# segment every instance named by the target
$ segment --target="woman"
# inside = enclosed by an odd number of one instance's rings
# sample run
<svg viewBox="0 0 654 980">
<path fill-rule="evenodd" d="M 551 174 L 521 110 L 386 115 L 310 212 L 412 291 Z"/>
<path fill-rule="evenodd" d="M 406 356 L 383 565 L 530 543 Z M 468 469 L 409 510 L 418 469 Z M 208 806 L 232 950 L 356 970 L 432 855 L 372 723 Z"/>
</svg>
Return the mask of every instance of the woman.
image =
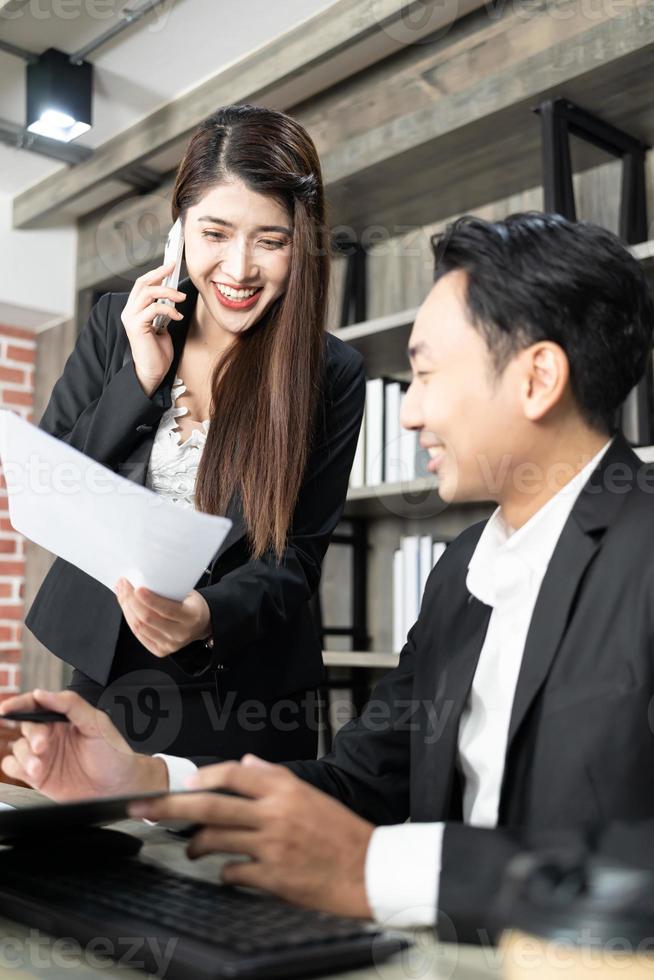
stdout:
<svg viewBox="0 0 654 980">
<path fill-rule="evenodd" d="M 234 525 L 208 570 L 183 602 L 171 602 L 121 580 L 115 594 L 67 562 L 56 559 L 25 622 L 47 648 L 76 668 L 71 686 L 109 713 L 129 742 L 143 752 L 238 758 L 250 750 L 272 761 L 316 756 L 315 691 L 322 678 L 321 644 L 309 605 L 319 585 L 322 559 L 343 509 L 363 408 L 365 383 L 361 357 L 324 329 L 330 253 L 319 159 L 309 135 L 298 123 L 281 113 L 247 105 L 220 109 L 193 134 L 173 190 L 172 219 L 182 218 L 188 277 L 176 291 L 162 284 L 171 267 L 160 267 L 137 280 L 130 294 L 105 294 L 95 307 L 55 387 L 40 426 L 133 481 L 144 483 L 179 504 L 230 517 Z M 152 325 L 163 298 L 176 304 L 169 327 L 158 337 Z"/>
</svg>

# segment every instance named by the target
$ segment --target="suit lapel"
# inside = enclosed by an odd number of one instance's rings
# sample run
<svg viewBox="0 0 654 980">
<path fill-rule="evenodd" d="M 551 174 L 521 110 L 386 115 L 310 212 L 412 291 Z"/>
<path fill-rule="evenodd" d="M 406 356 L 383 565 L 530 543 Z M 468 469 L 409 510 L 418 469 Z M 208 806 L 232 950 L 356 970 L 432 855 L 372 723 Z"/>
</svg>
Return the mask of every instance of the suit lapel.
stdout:
<svg viewBox="0 0 654 980">
<path fill-rule="evenodd" d="M 511 716 L 509 732 L 509 745 L 515 736 L 540 688 L 548 675 L 569 619 L 571 608 L 584 572 L 600 547 L 601 541 L 585 534 L 574 521 L 569 518 L 550 562 L 540 590 L 528 632 Z"/>
<path fill-rule="evenodd" d="M 508 745 L 509 749 L 539 691 L 547 677 L 565 633 L 584 574 L 601 547 L 604 533 L 615 518 L 625 498 L 623 469 L 619 475 L 621 493 L 612 484 L 617 467 L 627 469 L 633 475 L 641 464 L 622 436 L 617 436 L 579 496 L 558 541 L 541 586 L 528 631 L 510 722 Z"/>
<path fill-rule="evenodd" d="M 445 636 L 438 637 L 437 645 L 441 650 L 425 660 L 425 668 L 428 673 L 424 683 L 416 682 L 415 689 L 429 699 L 429 692 L 435 692 L 433 699 L 433 715 L 427 714 L 427 732 L 423 727 L 415 734 L 418 743 L 415 747 L 412 760 L 415 805 L 412 809 L 412 820 L 445 819 L 449 812 L 454 779 L 459 723 L 473 681 L 492 610 L 472 596 L 466 595 L 457 613 L 448 618 L 452 625 Z"/>
</svg>

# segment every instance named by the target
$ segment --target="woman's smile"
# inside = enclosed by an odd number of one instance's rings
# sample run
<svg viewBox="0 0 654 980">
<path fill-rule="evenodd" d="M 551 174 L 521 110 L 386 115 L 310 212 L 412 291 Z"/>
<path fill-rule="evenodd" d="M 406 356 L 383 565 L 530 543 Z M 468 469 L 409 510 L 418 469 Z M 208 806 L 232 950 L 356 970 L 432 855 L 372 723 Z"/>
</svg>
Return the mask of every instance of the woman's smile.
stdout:
<svg viewBox="0 0 654 980">
<path fill-rule="evenodd" d="M 240 310 L 248 310 L 255 306 L 264 287 L 246 288 L 235 288 L 224 283 L 212 282 L 216 296 L 221 304 L 231 309 Z"/>
</svg>

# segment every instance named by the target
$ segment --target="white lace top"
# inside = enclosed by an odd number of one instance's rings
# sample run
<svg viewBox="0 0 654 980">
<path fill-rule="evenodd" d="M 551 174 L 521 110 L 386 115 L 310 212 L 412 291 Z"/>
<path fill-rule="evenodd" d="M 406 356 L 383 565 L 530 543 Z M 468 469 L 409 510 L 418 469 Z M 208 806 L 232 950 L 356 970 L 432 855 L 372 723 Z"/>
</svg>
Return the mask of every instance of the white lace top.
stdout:
<svg viewBox="0 0 654 980">
<path fill-rule="evenodd" d="M 187 390 L 181 378 L 176 378 L 171 391 L 172 405 L 162 416 L 156 434 L 149 463 L 146 481 L 146 486 L 155 492 L 166 496 L 173 502 L 188 509 L 194 509 L 194 495 L 198 466 L 206 440 L 209 427 L 209 420 L 203 420 L 201 429 L 194 429 L 185 441 L 181 442 L 182 434 L 177 427 L 176 418 L 188 414 L 188 407 L 175 407 L 175 401 Z"/>
</svg>

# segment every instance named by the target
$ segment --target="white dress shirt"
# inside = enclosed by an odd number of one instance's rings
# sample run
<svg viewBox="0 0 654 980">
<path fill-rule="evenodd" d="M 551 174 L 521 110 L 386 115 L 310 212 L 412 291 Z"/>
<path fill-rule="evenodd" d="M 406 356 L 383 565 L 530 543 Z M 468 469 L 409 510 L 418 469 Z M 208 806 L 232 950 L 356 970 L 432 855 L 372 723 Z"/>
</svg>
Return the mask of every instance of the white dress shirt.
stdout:
<svg viewBox="0 0 654 980">
<path fill-rule="evenodd" d="M 469 696 L 461 718 L 458 737 L 458 761 L 464 776 L 463 803 L 464 822 L 475 826 L 494 827 L 497 821 L 512 708 L 530 622 L 544 575 L 561 533 L 578 496 L 610 445 L 610 439 L 595 457 L 516 532 L 508 526 L 499 507 L 485 525 L 469 564 L 466 584 L 471 595 L 493 608 Z M 366 854 L 365 877 L 367 897 L 376 921 L 392 927 L 402 928 L 432 925 L 436 922 L 444 824 L 440 823 L 406 823 L 375 828 Z M 183 789 L 187 776 L 197 768 L 189 760 L 161 755 L 167 765 L 171 790 Z"/>
</svg>

